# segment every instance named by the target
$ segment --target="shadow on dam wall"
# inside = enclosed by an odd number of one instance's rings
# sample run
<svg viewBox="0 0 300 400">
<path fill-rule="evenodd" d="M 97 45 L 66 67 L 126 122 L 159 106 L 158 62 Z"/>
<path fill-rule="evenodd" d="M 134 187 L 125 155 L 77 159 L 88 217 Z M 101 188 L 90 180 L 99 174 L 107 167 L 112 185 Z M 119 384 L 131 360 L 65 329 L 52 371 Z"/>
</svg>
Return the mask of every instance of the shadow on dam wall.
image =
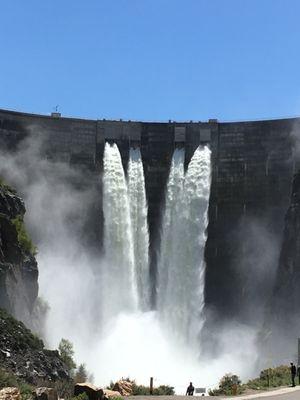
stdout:
<svg viewBox="0 0 300 400">
<path fill-rule="evenodd" d="M 45 116 L 0 110 L 0 148 L 13 152 L 21 141 L 29 135 L 37 136 L 43 140 L 43 157 L 63 162 L 80 169 L 89 177 L 88 184 L 97 184 L 99 196 L 89 218 L 90 244 L 101 249 L 103 234 L 103 222 L 100 178 L 105 140 L 118 143 L 125 171 L 128 163 L 129 147 L 140 146 L 144 167 L 148 208 L 148 220 L 150 235 L 150 252 L 152 284 L 152 303 L 155 308 L 155 290 L 157 255 L 160 241 L 160 223 L 164 200 L 164 194 L 174 147 L 185 147 L 186 167 L 198 144 L 209 143 L 212 153 L 212 180 L 209 207 L 209 221 L 205 254 L 206 270 L 205 302 L 207 313 L 215 318 L 236 319 L 250 318 L 254 291 L 263 292 L 257 296 L 262 305 L 266 300 L 271 289 L 271 275 L 276 273 L 278 256 L 274 248 L 280 250 L 284 219 L 289 203 L 292 178 L 299 165 L 296 149 L 295 137 L 300 128 L 300 119 L 289 119 L 248 122 L 220 123 L 216 121 L 180 123 L 151 123 L 123 121 L 89 120 L 62 117 L 55 113 L 51 116 Z"/>
</svg>

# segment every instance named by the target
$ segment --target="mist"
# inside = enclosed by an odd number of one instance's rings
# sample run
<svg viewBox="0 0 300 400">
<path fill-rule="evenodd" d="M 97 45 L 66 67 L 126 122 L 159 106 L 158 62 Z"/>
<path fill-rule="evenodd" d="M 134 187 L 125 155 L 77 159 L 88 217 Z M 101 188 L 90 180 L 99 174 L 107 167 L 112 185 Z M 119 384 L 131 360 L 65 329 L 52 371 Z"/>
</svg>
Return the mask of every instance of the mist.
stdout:
<svg viewBox="0 0 300 400">
<path fill-rule="evenodd" d="M 100 224 L 102 204 L 98 189 L 102 176 L 95 177 L 87 171 L 70 166 L 65 163 L 45 158 L 44 143 L 40 134 L 32 127 L 30 136 L 21 143 L 14 153 L 0 153 L 0 173 L 8 183 L 17 189 L 24 199 L 27 211 L 25 221 L 34 243 L 38 246 L 39 284 L 39 295 L 50 305 L 42 331 L 46 344 L 51 348 L 57 348 L 60 338 L 67 338 L 74 344 L 76 363 L 86 363 L 87 369 L 95 376 L 95 384 L 101 386 L 108 385 L 111 380 L 129 377 L 141 384 L 148 384 L 150 376 L 154 376 L 154 385 L 166 384 L 176 387 L 176 394 L 184 394 L 188 383 L 192 381 L 196 387 L 215 387 L 222 376 L 227 372 L 237 373 L 243 379 L 251 377 L 255 372 L 257 349 L 257 328 L 232 322 L 221 327 L 215 326 L 214 336 L 218 338 L 220 351 L 214 358 L 204 356 L 200 344 L 198 349 L 191 348 L 188 343 L 170 334 L 156 311 L 141 312 L 133 308 L 123 311 L 109 309 L 109 294 L 115 290 L 114 282 L 107 283 L 104 271 L 108 271 L 111 266 L 107 264 L 109 260 L 103 252 L 101 241 L 99 237 L 99 246 L 88 246 L 90 233 L 87 229 L 88 223 L 91 219 L 91 209 L 95 222 Z"/>
</svg>

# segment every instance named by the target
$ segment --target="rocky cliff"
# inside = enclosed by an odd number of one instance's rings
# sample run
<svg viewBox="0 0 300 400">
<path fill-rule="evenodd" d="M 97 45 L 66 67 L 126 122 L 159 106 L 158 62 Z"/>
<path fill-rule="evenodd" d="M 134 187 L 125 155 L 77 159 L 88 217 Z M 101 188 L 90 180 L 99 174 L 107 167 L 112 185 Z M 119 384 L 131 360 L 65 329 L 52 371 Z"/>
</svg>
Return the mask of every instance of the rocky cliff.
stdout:
<svg viewBox="0 0 300 400">
<path fill-rule="evenodd" d="M 52 351 L 44 349 L 43 341 L 38 338 L 27 329 L 23 323 L 16 320 L 5 311 L 0 308 L 0 368 L 13 373 L 16 377 L 35 385 L 45 381 L 69 380 L 70 378 L 66 367 L 60 357 L 58 351 Z"/>
<path fill-rule="evenodd" d="M 38 294 L 38 272 L 37 263 L 34 255 L 35 249 L 25 229 L 24 222 L 25 207 L 23 202 L 16 192 L 0 180 L 0 306 L 19 319 L 30 325 L 32 311 Z"/>
</svg>

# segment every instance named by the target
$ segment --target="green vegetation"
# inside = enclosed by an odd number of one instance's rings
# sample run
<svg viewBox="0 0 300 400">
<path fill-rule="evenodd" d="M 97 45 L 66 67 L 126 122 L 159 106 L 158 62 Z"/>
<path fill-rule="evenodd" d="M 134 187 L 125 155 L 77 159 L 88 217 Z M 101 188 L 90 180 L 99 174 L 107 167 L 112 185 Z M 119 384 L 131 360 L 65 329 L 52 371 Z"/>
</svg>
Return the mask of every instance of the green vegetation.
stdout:
<svg viewBox="0 0 300 400">
<path fill-rule="evenodd" d="M 59 344 L 58 350 L 61 357 L 61 358 L 67 367 L 71 376 L 74 376 L 74 371 L 76 368 L 76 364 L 73 358 L 74 356 L 74 352 L 73 345 L 69 340 L 62 338 Z"/>
<path fill-rule="evenodd" d="M 72 399 L 69 400 L 89 400 L 88 395 L 84 392 L 76 396 L 70 398 Z"/>
<path fill-rule="evenodd" d="M 15 387 L 19 388 L 21 395 L 21 399 L 24 400 L 28 400 L 32 398 L 32 392 L 34 388 L 30 385 L 18 378 L 14 375 L 13 374 L 8 372 L 3 369 L 0 369 L 0 389 L 4 388 L 5 387 Z"/>
<path fill-rule="evenodd" d="M 134 381 L 136 380 L 132 380 L 129 378 L 125 378 L 127 379 L 122 379 L 129 382 L 132 384 L 132 390 L 133 390 L 132 394 L 133 396 L 144 395 L 150 395 L 150 388 L 149 386 L 139 385 Z M 153 389 L 153 395 L 159 396 L 160 395 L 173 395 L 175 394 L 174 387 L 166 385 L 161 385 Z M 117 384 L 112 381 L 111 381 L 109 387 L 108 385 L 107 389 L 112 390 L 116 390 L 116 385 Z"/>
<path fill-rule="evenodd" d="M 15 219 L 11 220 L 16 229 L 19 243 L 25 251 L 29 252 L 33 255 L 37 255 L 37 249 L 35 245 L 32 242 L 26 230 L 22 215 L 18 215 Z"/>
<path fill-rule="evenodd" d="M 219 383 L 219 388 L 217 389 L 210 390 L 209 393 L 210 396 L 229 395 L 241 394 L 244 390 L 245 392 L 245 388 L 242 384 L 241 386 L 241 381 L 238 376 L 230 373 L 225 375 L 221 378 L 221 379 Z"/>
<path fill-rule="evenodd" d="M 260 372 L 260 376 L 257 378 L 248 381 L 246 384 L 247 387 L 253 389 L 257 390 L 264 389 L 271 387 L 287 386 L 291 384 L 291 378 L 290 369 L 288 365 L 282 365 L 277 367 L 273 368 L 266 369 Z"/>
<path fill-rule="evenodd" d="M 0 335 L 8 334 L 6 333 L 9 332 L 14 335 L 14 340 L 16 344 L 20 349 L 29 348 L 36 350 L 42 350 L 44 347 L 44 342 L 35 335 L 27 328 L 25 326 L 22 322 L 16 320 L 9 314 L 4 310 L 0 308 Z"/>
<path fill-rule="evenodd" d="M 246 384 L 242 384 L 238 376 L 237 375 L 227 374 L 222 378 L 219 384 L 219 388 L 217 389 L 210 390 L 209 393 L 212 396 L 227 395 L 240 394 L 248 389 L 257 390 L 266 390 L 270 388 L 280 387 L 284 386 L 288 386 L 291 384 L 291 380 L 290 367 L 286 365 L 282 365 L 277 367 L 265 369 L 261 371 L 259 377 L 254 379 L 249 380 Z"/>
<path fill-rule="evenodd" d="M 19 382 L 18 381 L 15 375 L 12 374 L 2 369 L 0 369 L 0 389 L 4 388 L 5 387 L 18 387 Z"/>
<path fill-rule="evenodd" d="M 37 254 L 37 248 L 32 242 L 26 230 L 24 222 L 23 215 L 20 214 L 20 215 L 15 216 L 17 217 L 11 220 L 11 221 L 14 226 L 15 226 L 17 233 L 18 241 L 21 246 L 26 252 L 30 252 L 33 256 Z M 0 187 L 4 192 L 8 192 L 12 194 L 16 194 L 16 191 L 6 183 L 4 179 L 0 176 Z"/>
<path fill-rule="evenodd" d="M 175 394 L 174 389 L 175 388 L 167 385 L 162 385 L 155 388 L 154 386 L 153 391 L 153 395 L 159 396 L 160 395 L 173 395 Z M 133 395 L 150 395 L 150 388 L 147 386 L 142 385 L 138 385 L 134 383 L 133 386 Z"/>
</svg>

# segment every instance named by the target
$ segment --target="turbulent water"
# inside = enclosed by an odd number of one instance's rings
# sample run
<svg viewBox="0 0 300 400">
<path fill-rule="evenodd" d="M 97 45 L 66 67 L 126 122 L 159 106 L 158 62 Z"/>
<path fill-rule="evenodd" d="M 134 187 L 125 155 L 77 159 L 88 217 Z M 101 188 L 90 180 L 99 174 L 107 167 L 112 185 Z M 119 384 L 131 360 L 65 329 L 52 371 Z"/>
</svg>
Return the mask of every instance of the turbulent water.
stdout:
<svg viewBox="0 0 300 400">
<path fill-rule="evenodd" d="M 105 259 L 104 266 L 104 282 L 108 284 L 108 299 L 104 299 L 105 305 L 109 301 L 107 309 L 110 313 L 138 310 L 147 310 L 149 306 L 149 263 L 148 256 L 149 238 L 147 220 L 147 207 L 143 166 L 139 149 L 131 149 L 128 168 L 128 179 L 126 180 L 119 151 L 116 144 L 111 145 L 106 142 L 104 154 L 103 197 L 103 209 L 105 221 L 104 234 Z"/>
<path fill-rule="evenodd" d="M 140 150 L 138 149 L 130 149 L 130 153 L 128 169 L 128 182 L 130 209 L 132 233 L 134 252 L 136 282 L 138 294 L 139 308 L 144 311 L 150 308 L 149 273 L 149 259 L 148 255 L 149 241 L 149 237 L 147 219 L 147 205 L 145 189 L 145 184 L 143 166 Z"/>
<path fill-rule="evenodd" d="M 207 214 L 210 186 L 210 150 L 206 147 L 197 147 L 185 174 L 184 167 L 185 150 L 175 149 L 173 157 L 166 192 L 165 210 L 162 226 L 161 249 L 158 267 L 158 313 L 163 324 L 172 331 L 174 335 L 192 345 L 196 343 L 203 320 L 201 316 L 204 300 L 204 277 L 205 265 L 204 261 L 205 233 L 207 225 Z M 128 176 L 126 180 L 119 151 L 116 144 L 111 145 L 106 142 L 104 154 L 103 199 L 103 208 L 105 219 L 105 227 L 104 244 L 105 248 L 104 281 L 109 289 L 108 298 L 104 299 L 105 308 L 111 313 L 116 313 L 149 309 L 149 266 L 148 253 L 149 239 L 147 221 L 147 207 L 142 159 L 139 149 L 131 149 L 128 168 Z"/>
<path fill-rule="evenodd" d="M 105 318 L 107 318 L 106 314 L 113 315 L 119 312 L 129 310 L 136 310 L 138 303 L 135 275 L 134 248 L 128 191 L 126 179 L 122 164 L 121 157 L 117 145 L 106 143 L 104 152 L 103 195 L 103 211 L 105 220 L 104 229 L 104 240 L 105 258 L 103 272 L 104 290 L 108 290 L 103 299 L 106 310 L 104 310 Z"/>
<path fill-rule="evenodd" d="M 188 343 L 196 345 L 199 332 L 203 323 L 202 310 L 204 303 L 204 279 L 205 265 L 203 257 L 206 237 L 205 233 L 207 225 L 207 215 L 210 187 L 210 150 L 206 147 L 198 147 L 195 152 L 188 166 L 186 174 L 184 174 L 184 150 L 175 150 L 173 158 L 167 187 L 164 218 L 162 223 L 161 252 L 158 267 L 158 310 L 165 325 L 180 338 Z"/>
</svg>

